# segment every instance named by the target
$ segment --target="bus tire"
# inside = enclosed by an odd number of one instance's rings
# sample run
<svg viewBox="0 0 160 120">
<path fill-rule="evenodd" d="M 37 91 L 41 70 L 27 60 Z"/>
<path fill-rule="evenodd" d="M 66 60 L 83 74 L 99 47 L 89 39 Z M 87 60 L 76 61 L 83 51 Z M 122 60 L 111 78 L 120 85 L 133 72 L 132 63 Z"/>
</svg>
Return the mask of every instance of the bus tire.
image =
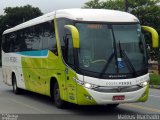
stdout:
<svg viewBox="0 0 160 120">
<path fill-rule="evenodd" d="M 109 104 L 106 106 L 110 109 L 114 109 L 120 104 Z"/>
<path fill-rule="evenodd" d="M 17 83 L 16 77 L 13 73 L 12 77 L 12 81 L 13 93 L 18 95 L 19 93 L 20 95 L 20 89 L 18 88 Z"/>
<path fill-rule="evenodd" d="M 60 97 L 60 91 L 59 87 L 58 82 L 55 82 L 54 86 L 55 87 L 51 89 L 53 90 L 52 93 L 53 91 L 52 95 L 54 96 L 52 96 L 56 107 L 60 108 L 64 108 L 65 106 L 65 101 L 63 101 Z"/>
</svg>

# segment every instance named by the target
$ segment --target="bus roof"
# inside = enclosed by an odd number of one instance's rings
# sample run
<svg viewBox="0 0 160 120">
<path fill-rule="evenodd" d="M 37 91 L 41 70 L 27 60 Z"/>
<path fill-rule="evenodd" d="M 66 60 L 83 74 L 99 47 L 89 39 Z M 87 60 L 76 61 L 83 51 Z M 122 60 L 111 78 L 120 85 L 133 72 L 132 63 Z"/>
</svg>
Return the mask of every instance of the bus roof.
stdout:
<svg viewBox="0 0 160 120">
<path fill-rule="evenodd" d="M 119 23 L 123 22 L 121 23 L 139 22 L 139 21 L 134 15 L 124 12 L 115 10 L 99 9 L 81 9 L 78 8 L 74 9 L 66 9 L 54 11 L 52 12 L 41 16 L 28 21 L 18 25 L 3 32 L 5 33 L 2 34 L 6 34 L 15 31 L 31 26 L 42 23 L 48 21 L 52 20 L 55 18 L 53 17 L 60 18 L 66 18 L 79 21 L 85 21 L 102 22 Z"/>
</svg>

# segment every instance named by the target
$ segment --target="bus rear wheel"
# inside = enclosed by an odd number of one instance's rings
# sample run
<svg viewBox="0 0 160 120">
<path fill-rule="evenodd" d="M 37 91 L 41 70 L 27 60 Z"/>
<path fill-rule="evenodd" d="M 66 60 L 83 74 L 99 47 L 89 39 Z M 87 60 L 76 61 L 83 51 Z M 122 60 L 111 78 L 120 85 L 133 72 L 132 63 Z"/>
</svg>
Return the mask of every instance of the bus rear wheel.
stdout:
<svg viewBox="0 0 160 120">
<path fill-rule="evenodd" d="M 54 101 L 56 107 L 60 108 L 64 108 L 65 106 L 65 101 L 63 101 L 60 97 L 60 91 L 59 86 L 57 81 L 54 85 L 54 87 L 52 93 L 53 96 L 52 97 Z"/>
<path fill-rule="evenodd" d="M 16 76 L 14 74 L 12 77 L 12 81 L 13 93 L 16 94 L 20 94 L 20 90 L 17 85 L 17 83 Z"/>
</svg>

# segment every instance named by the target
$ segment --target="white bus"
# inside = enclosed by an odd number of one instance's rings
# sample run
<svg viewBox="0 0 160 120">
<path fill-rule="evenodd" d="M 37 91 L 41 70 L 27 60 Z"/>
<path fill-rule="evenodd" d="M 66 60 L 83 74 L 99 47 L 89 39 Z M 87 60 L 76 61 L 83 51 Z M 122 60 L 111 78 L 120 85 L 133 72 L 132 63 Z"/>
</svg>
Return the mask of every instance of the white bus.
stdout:
<svg viewBox="0 0 160 120">
<path fill-rule="evenodd" d="M 116 107 L 120 103 L 140 102 L 144 102 L 148 99 L 149 84 L 149 80 L 147 56 L 146 46 L 144 38 L 142 33 L 142 29 L 151 33 L 152 39 L 153 47 L 158 47 L 158 34 L 153 28 L 145 26 L 141 26 L 139 21 L 135 16 L 125 12 L 101 9 L 66 9 L 62 10 L 58 10 L 31 20 L 4 31 L 3 35 L 2 52 L 2 63 L 3 79 L 6 84 L 13 86 L 13 93 L 18 94 L 21 89 L 27 90 L 49 96 L 54 100 L 56 106 L 62 108 L 66 102 L 74 103 L 80 105 L 104 105 L 108 104 L 112 107 Z"/>
</svg>

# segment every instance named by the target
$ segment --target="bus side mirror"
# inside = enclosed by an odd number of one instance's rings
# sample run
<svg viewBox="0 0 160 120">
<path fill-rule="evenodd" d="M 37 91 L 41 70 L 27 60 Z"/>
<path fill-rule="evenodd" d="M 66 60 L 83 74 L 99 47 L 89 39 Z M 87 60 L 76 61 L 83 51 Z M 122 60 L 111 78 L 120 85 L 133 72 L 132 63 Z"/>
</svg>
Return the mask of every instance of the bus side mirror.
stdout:
<svg viewBox="0 0 160 120">
<path fill-rule="evenodd" d="M 154 28 L 147 26 L 142 26 L 142 29 L 150 33 L 151 33 L 152 37 L 152 47 L 155 48 L 159 47 L 159 36 L 157 32 Z"/>
<path fill-rule="evenodd" d="M 72 36 L 73 42 L 73 47 L 76 48 L 80 48 L 80 44 L 79 33 L 76 27 L 72 25 L 65 25 L 64 27 L 70 31 Z"/>
</svg>

